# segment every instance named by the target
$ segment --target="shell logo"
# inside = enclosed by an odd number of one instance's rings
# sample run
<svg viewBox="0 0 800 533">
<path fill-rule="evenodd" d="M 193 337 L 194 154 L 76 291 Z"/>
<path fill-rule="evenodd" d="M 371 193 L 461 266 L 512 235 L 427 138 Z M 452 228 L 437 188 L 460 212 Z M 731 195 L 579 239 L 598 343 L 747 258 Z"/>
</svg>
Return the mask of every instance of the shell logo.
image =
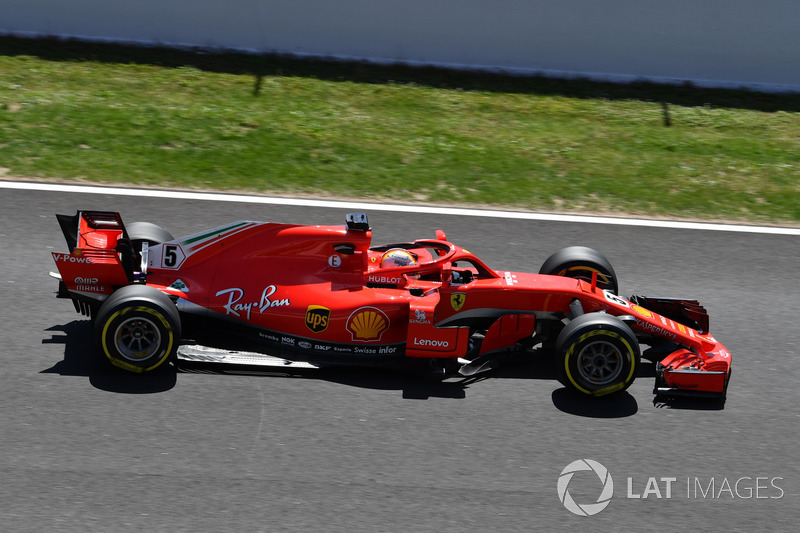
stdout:
<svg viewBox="0 0 800 533">
<path fill-rule="evenodd" d="M 389 329 L 390 321 L 386 314 L 377 308 L 371 307 L 364 307 L 358 309 L 352 313 L 347 322 L 346 329 L 351 333 L 353 341 L 375 341 L 379 340 L 384 332 Z"/>
<path fill-rule="evenodd" d="M 647 318 L 651 318 L 654 316 L 653 313 L 646 309 L 640 306 L 636 305 L 633 305 L 630 307 L 638 313 Z"/>
</svg>

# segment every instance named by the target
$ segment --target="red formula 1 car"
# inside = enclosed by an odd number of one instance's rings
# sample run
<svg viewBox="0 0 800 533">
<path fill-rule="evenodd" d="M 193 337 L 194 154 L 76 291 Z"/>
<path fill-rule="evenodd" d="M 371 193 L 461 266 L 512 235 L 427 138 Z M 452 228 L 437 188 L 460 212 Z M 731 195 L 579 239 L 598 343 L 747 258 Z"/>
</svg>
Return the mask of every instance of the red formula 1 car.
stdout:
<svg viewBox="0 0 800 533">
<path fill-rule="evenodd" d="M 241 221 L 177 240 L 154 224 L 137 222 L 126 225 L 116 212 L 82 211 L 73 216 L 57 215 L 70 250 L 53 254 L 60 280 L 58 296 L 72 299 L 77 310 L 92 317 L 99 347 L 112 364 L 132 372 L 154 371 L 174 359 L 217 363 L 311 368 L 334 364 L 416 364 L 438 374 L 469 376 L 491 368 L 509 354 L 524 355 L 537 346 L 556 357 L 562 384 L 588 396 L 601 396 L 625 390 L 636 377 L 642 354 L 640 344 L 649 346 L 643 355 L 656 361 L 656 394 L 725 396 L 731 368 L 731 354 L 710 334 L 707 312 L 695 300 L 616 295 L 619 282 L 607 258 L 590 248 L 572 247 L 558 251 L 545 261 L 538 274 L 493 270 L 473 254 L 447 240 L 444 232 L 437 229 L 434 239 L 374 246 L 365 213 L 349 214 L 345 226 L 311 226 Z"/>
</svg>

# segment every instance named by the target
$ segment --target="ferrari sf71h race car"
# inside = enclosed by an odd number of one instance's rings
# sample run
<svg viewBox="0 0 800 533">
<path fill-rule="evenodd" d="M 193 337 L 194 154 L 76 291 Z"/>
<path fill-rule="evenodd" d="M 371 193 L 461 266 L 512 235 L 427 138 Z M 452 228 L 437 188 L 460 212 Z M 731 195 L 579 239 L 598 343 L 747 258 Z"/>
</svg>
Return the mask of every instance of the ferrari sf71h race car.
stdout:
<svg viewBox="0 0 800 533">
<path fill-rule="evenodd" d="M 349 214 L 343 226 L 297 225 L 241 221 L 176 240 L 160 226 L 144 222 L 124 224 L 118 212 L 80 211 L 75 215 L 57 215 L 69 252 L 52 254 L 58 269 L 59 297 L 72 299 L 76 310 L 91 317 L 99 348 L 113 365 L 133 373 L 149 372 L 181 360 L 213 363 L 311 368 L 327 365 L 411 365 L 441 376 L 471 376 L 494 367 L 508 355 L 527 355 L 537 346 L 556 357 L 560 380 L 567 387 L 588 396 L 603 396 L 627 389 L 636 377 L 642 355 L 640 345 L 648 345 L 645 357 L 655 360 L 657 395 L 725 396 L 732 356 L 710 333 L 707 311 L 695 300 L 641 296 L 619 297 L 617 276 L 606 257 L 587 247 L 568 247 L 551 255 L 537 274 L 494 270 L 468 251 L 448 241 L 442 229 L 435 232 L 435 238 L 373 246 L 366 214 Z"/>
</svg>

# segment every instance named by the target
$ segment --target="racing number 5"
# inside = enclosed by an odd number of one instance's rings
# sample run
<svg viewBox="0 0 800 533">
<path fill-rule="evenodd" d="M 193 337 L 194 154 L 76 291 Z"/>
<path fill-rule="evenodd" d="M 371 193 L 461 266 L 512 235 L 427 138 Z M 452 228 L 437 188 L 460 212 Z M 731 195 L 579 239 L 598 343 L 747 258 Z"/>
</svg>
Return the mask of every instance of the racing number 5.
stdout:
<svg viewBox="0 0 800 533">
<path fill-rule="evenodd" d="M 161 268 L 177 268 L 179 264 L 183 261 L 183 254 L 177 244 L 164 244 L 164 254 L 161 258 Z"/>
<path fill-rule="evenodd" d="M 163 247 L 161 261 L 161 268 L 168 269 L 176 269 L 180 268 L 186 258 L 185 254 L 179 244 L 175 243 L 168 244 L 164 244 Z"/>
<path fill-rule="evenodd" d="M 177 245 L 170 244 L 172 245 L 165 245 L 164 247 L 163 266 L 167 268 L 173 268 L 177 265 L 178 259 L 177 249 Z"/>
</svg>

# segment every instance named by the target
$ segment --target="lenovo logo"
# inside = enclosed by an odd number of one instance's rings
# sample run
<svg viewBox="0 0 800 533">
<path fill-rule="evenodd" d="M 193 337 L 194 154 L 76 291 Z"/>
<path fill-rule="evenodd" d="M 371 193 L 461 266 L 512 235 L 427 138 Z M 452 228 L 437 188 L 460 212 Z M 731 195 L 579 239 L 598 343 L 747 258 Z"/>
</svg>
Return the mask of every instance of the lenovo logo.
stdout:
<svg viewBox="0 0 800 533">
<path fill-rule="evenodd" d="M 450 343 L 446 340 L 424 339 L 419 339 L 415 337 L 413 339 L 413 345 L 417 346 L 430 347 L 436 347 L 445 348 L 449 347 Z"/>
</svg>

